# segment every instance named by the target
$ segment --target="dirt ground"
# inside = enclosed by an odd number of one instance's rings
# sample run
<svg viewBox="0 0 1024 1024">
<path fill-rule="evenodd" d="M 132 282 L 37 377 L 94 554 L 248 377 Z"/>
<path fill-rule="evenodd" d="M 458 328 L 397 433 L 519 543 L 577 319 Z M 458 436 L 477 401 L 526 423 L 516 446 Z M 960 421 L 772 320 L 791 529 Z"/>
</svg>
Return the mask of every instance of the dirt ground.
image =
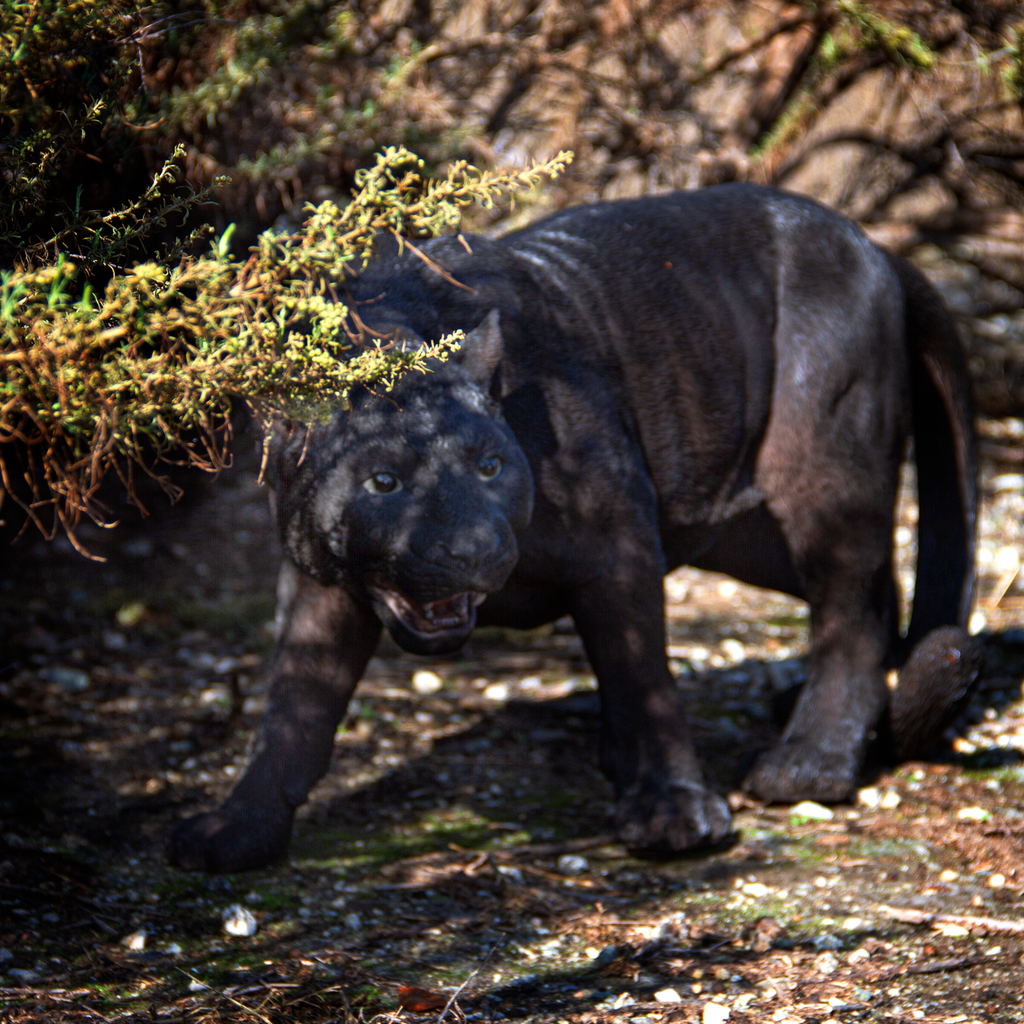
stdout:
<svg viewBox="0 0 1024 1024">
<path fill-rule="evenodd" d="M 239 775 L 265 699 L 277 553 L 266 500 L 251 455 L 216 482 L 193 483 L 180 506 L 82 537 L 106 562 L 87 562 L 67 544 L 25 537 L 4 560 L 0 598 L 0 1021 L 414 1021 L 661 1022 L 684 1021 L 1024 1021 L 1024 700 L 1024 582 L 1017 572 L 1024 547 L 1024 476 L 1004 459 L 1024 434 L 1024 421 L 983 421 L 985 452 L 979 598 L 972 626 L 988 637 L 988 666 L 976 699 L 938 758 L 865 779 L 858 804 L 831 809 L 753 806 L 735 793 L 737 840 L 719 851 L 657 864 L 630 858 L 608 833 L 613 794 L 597 767 L 597 693 L 579 642 L 568 623 L 529 633 L 479 632 L 458 659 L 418 659 L 382 645 L 337 736 L 335 764 L 300 816 L 289 861 L 273 870 L 217 878 L 169 869 L 161 845 L 174 821 L 220 802 Z M 708 776 L 723 793 L 733 791 L 753 756 L 779 733 L 772 713 L 802 676 L 808 617 L 801 602 L 684 569 L 666 580 L 672 666 L 687 697 Z M 905 500 L 897 532 L 904 583 L 911 575 L 914 504 Z M 224 931 L 233 906 L 253 915 L 254 936 Z"/>
</svg>

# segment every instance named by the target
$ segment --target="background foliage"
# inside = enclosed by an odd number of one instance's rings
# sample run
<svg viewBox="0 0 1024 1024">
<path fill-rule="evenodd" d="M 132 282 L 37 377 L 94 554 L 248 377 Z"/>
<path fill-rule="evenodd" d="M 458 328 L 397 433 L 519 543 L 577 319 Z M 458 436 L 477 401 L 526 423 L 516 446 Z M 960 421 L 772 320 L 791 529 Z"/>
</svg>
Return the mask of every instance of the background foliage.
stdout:
<svg viewBox="0 0 1024 1024">
<path fill-rule="evenodd" d="M 358 266 L 381 230 L 415 238 L 454 227 L 473 198 L 483 200 L 465 226 L 500 231 L 564 204 L 740 180 L 767 182 L 806 192 L 858 219 L 875 239 L 918 258 L 962 317 L 983 409 L 1004 414 L 1024 407 L 1024 241 L 1019 213 L 1024 175 L 1021 6 L 1008 0 L 959 4 L 889 0 L 752 4 L 695 0 L 251 0 L 143 4 L 120 0 L 4 0 L 0 30 L 0 251 L 3 348 L 0 358 L 0 433 L 4 492 L 30 506 L 39 526 L 72 525 L 83 511 L 100 517 L 99 481 L 113 467 L 130 483 L 128 455 L 145 467 L 184 444 L 186 459 L 216 468 L 225 456 L 231 394 L 270 404 L 316 403 L 358 379 L 381 382 L 416 360 L 347 333 L 336 299 L 344 264 Z M 492 203 L 495 195 L 565 171 L 567 148 L 577 157 L 557 185 L 523 197 L 515 210 Z M 469 169 L 469 161 L 484 167 L 540 167 L 538 172 L 493 175 Z M 38 504 L 56 496 L 54 521 Z"/>
</svg>

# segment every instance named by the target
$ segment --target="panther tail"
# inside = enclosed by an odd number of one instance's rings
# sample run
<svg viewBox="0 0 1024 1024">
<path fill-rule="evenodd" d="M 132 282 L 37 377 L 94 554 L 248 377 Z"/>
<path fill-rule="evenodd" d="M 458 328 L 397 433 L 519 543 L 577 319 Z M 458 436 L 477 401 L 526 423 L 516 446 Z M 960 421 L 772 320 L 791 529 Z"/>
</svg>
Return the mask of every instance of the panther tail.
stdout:
<svg viewBox="0 0 1024 1024">
<path fill-rule="evenodd" d="M 954 323 L 938 294 L 914 265 L 901 257 L 890 255 L 890 260 L 902 284 L 906 300 L 905 328 L 910 368 L 919 510 L 917 571 L 912 616 L 898 661 L 904 661 L 891 702 L 889 724 L 893 756 L 900 761 L 927 753 L 966 702 L 985 662 L 982 644 L 965 632 L 973 595 L 977 503 L 977 456 L 969 375 Z"/>
</svg>

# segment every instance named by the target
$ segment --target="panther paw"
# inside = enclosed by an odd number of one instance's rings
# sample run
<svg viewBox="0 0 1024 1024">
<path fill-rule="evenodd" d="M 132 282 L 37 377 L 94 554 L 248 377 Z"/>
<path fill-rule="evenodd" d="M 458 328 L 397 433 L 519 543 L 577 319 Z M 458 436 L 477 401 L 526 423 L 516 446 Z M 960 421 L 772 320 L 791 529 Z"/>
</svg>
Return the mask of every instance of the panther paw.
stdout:
<svg viewBox="0 0 1024 1024">
<path fill-rule="evenodd" d="M 676 784 L 645 787 L 638 785 L 631 787 L 619 801 L 616 816 L 616 829 L 621 842 L 633 852 L 648 856 L 667 856 L 696 848 L 715 845 L 731 833 L 731 818 L 727 804 L 722 797 L 698 784 Z"/>
<path fill-rule="evenodd" d="M 249 813 L 231 812 L 223 809 L 186 819 L 173 829 L 167 843 L 167 855 L 171 864 L 185 870 L 215 873 L 228 873 L 261 868 L 285 858 L 291 836 L 292 813 L 288 811 L 276 814 L 253 812 Z"/>
<path fill-rule="evenodd" d="M 782 743 L 760 757 L 744 781 L 742 789 L 760 799 L 771 802 L 788 803 L 810 800 L 825 803 L 837 803 L 848 799 L 856 789 L 861 767 L 861 760 L 855 753 L 839 751 L 825 751 L 809 743 Z"/>
</svg>

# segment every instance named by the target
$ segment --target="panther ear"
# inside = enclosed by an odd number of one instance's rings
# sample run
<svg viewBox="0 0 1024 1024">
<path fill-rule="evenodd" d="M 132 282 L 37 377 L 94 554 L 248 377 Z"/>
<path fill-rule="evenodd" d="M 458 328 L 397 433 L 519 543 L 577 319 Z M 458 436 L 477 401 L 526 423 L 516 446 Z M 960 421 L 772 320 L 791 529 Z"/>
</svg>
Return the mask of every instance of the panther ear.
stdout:
<svg viewBox="0 0 1024 1024">
<path fill-rule="evenodd" d="M 453 358 L 467 377 L 484 392 L 493 394 L 496 388 L 500 391 L 500 386 L 495 379 L 502 359 L 504 344 L 499 322 L 500 317 L 497 309 L 492 309 L 480 325 L 468 333 L 458 351 Z"/>
</svg>

